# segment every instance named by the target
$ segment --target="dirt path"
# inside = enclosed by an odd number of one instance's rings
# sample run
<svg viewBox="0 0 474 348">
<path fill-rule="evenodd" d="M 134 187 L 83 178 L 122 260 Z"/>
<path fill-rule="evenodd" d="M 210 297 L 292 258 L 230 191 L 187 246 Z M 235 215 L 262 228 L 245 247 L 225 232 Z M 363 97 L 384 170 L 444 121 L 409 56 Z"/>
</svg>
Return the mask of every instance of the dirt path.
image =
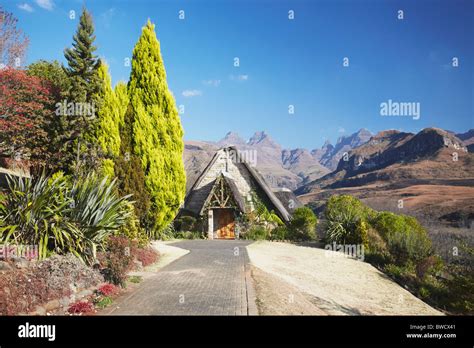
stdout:
<svg viewBox="0 0 474 348">
<path fill-rule="evenodd" d="M 328 256 L 326 250 L 283 243 L 271 242 L 257 242 L 247 246 L 250 260 L 253 266 L 258 268 L 254 273 L 257 296 L 257 303 L 264 314 L 312 314 L 319 315 L 324 313 L 331 315 L 442 315 L 442 313 L 431 307 L 401 287 L 368 263 L 341 257 Z M 287 309 L 276 310 L 281 304 Z M 313 305 L 309 307 L 307 300 Z M 284 310 L 288 313 L 279 313 Z"/>
</svg>

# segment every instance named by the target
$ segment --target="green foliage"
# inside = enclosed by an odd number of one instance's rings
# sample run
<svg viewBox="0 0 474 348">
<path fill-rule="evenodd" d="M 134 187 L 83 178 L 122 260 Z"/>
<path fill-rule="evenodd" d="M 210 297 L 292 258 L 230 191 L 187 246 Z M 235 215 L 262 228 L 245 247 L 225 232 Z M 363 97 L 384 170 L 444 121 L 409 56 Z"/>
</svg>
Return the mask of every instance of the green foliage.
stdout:
<svg viewBox="0 0 474 348">
<path fill-rule="evenodd" d="M 133 241 L 137 242 L 139 247 L 146 247 L 149 243 L 149 238 L 144 229 L 140 227 L 139 222 L 135 214 L 135 211 L 132 203 L 127 201 L 127 209 L 130 213 L 130 217 L 127 220 L 126 224 L 121 227 L 117 232 L 116 235 L 120 235 L 124 236 Z"/>
<path fill-rule="evenodd" d="M 431 242 L 426 231 L 418 222 L 415 218 L 403 215 L 399 215 L 389 212 L 380 212 L 372 222 L 373 227 L 375 228 L 386 243 L 393 263 L 398 265 L 402 265 L 410 261 L 417 263 L 421 261 L 432 254 L 432 249 Z"/>
<path fill-rule="evenodd" d="M 9 189 L 3 204 L 5 208 L 1 210 L 0 221 L 3 232 L 0 238 L 1 243 L 32 245 L 39 245 L 39 258 L 46 258 L 48 249 L 65 253 L 70 251 L 76 254 L 82 247 L 83 240 L 80 230 L 69 217 L 74 199 L 68 194 L 68 184 L 64 177 L 58 177 L 50 182 L 47 177 L 41 176 L 36 180 L 18 177 L 8 177 L 8 184 Z"/>
<path fill-rule="evenodd" d="M 289 239 L 296 240 L 313 240 L 316 238 L 316 234 L 317 218 L 311 209 L 307 207 L 301 207 L 294 210 L 293 215 L 288 227 L 288 235 Z"/>
<path fill-rule="evenodd" d="M 263 226 L 257 225 L 253 225 L 255 226 L 250 227 L 246 232 L 241 234 L 242 239 L 253 240 L 264 240 L 269 238 L 269 231 L 265 228 Z"/>
<path fill-rule="evenodd" d="M 197 221 L 195 217 L 189 216 L 183 216 L 174 220 L 174 226 L 175 230 L 180 232 L 183 231 L 194 231 L 196 226 Z"/>
<path fill-rule="evenodd" d="M 131 214 L 126 202 L 129 196 L 117 197 L 114 192 L 115 180 L 108 184 L 106 178 L 101 179 L 94 175 L 90 175 L 73 183 L 71 191 L 71 196 L 74 202 L 74 206 L 71 210 L 70 215 L 72 219 L 79 227 L 90 248 L 82 252 L 91 258 L 95 258 L 95 251 L 97 247 L 103 247 L 107 238 L 121 227 L 126 224 Z"/>
<path fill-rule="evenodd" d="M 120 152 L 120 125 L 123 121 L 122 120 L 123 113 L 120 102 L 111 86 L 111 79 L 108 70 L 108 66 L 102 62 L 99 67 L 97 72 L 100 83 L 100 90 L 96 97 L 99 103 L 97 116 L 98 118 L 98 123 L 95 128 L 95 139 L 105 155 L 110 158 L 118 156 Z"/>
<path fill-rule="evenodd" d="M 201 232 L 195 231 L 181 231 L 176 233 L 175 234 L 175 238 L 180 239 L 192 239 L 190 240 L 199 239 L 204 239 L 204 237 Z"/>
<path fill-rule="evenodd" d="M 166 74 L 160 51 L 160 45 L 156 37 L 153 24 L 149 20 L 133 50 L 132 68 L 128 88 L 130 102 L 132 133 L 132 153 L 138 157 L 145 175 L 146 188 L 152 202 L 149 212 L 154 228 L 159 230 L 171 222 L 184 199 L 186 178 L 182 158 L 184 148 L 183 139 L 183 132 L 174 99 L 168 88 L 166 80 Z"/>
<path fill-rule="evenodd" d="M 390 262 L 391 257 L 388 249 L 387 244 L 375 229 L 370 226 L 367 230 L 367 245 L 368 246 L 364 245 L 365 251 L 365 260 L 369 263 L 381 266 Z"/>
<path fill-rule="evenodd" d="M 139 283 L 142 281 L 142 277 L 140 276 L 129 276 L 127 280 L 132 283 L 138 284 Z"/>
<path fill-rule="evenodd" d="M 73 37 L 73 47 L 65 49 L 64 54 L 68 64 L 65 70 L 70 82 L 69 89 L 67 93 L 67 102 L 76 105 L 83 103 L 96 112 L 100 102 L 98 96 L 102 85 L 97 71 L 101 62 L 94 54 L 96 48 L 93 44 L 95 39 L 94 28 L 91 15 L 83 8 L 76 33 Z M 64 110 L 60 118 L 63 125 L 64 151 L 64 169 L 76 175 L 85 175 L 91 171 L 100 168 L 101 150 L 94 140 L 94 129 L 97 118 L 84 112 L 72 115 Z"/>
<path fill-rule="evenodd" d="M 116 85 L 114 89 L 114 93 L 117 100 L 118 108 L 120 112 L 119 123 L 119 130 L 123 125 L 125 114 L 128 108 L 129 101 L 127 87 L 126 83 L 122 81 L 119 81 Z"/>
<path fill-rule="evenodd" d="M 126 223 L 130 215 L 127 209 L 127 197 L 117 197 L 114 192 L 115 182 L 107 183 L 105 179 L 100 179 L 93 175 L 71 182 L 62 175 L 57 175 L 53 178 L 49 178 L 43 175 L 35 179 L 16 177 L 9 177 L 9 188 L 3 204 L 5 208 L 0 210 L 0 227 L 4 232 L 0 237 L 0 242 L 30 245 L 39 245 L 39 258 L 45 258 L 50 250 L 59 253 L 65 253 L 69 251 L 89 262 L 94 260 L 96 250 L 104 247 L 106 239 Z"/>
<path fill-rule="evenodd" d="M 108 296 L 101 296 L 94 299 L 94 305 L 98 308 L 102 309 L 107 307 L 113 303 L 113 299 Z"/>
<path fill-rule="evenodd" d="M 123 96 L 123 87 L 116 88 L 120 95 L 120 98 L 116 96 L 114 89 L 112 89 L 110 76 L 108 72 L 108 66 L 102 62 L 97 70 L 98 80 L 100 83 L 100 89 L 94 96 L 97 103 L 98 110 L 96 116 L 97 116 L 92 133 L 88 135 L 89 142 L 97 148 L 100 172 L 105 176 L 111 178 L 115 176 L 114 169 L 115 165 L 114 161 L 120 154 L 121 145 L 120 128 L 123 123 L 124 112 L 123 107 L 123 98 L 127 98 L 126 92 Z"/>
<path fill-rule="evenodd" d="M 415 266 L 410 262 L 405 265 L 401 265 L 389 264 L 385 265 L 383 269 L 384 269 L 385 273 L 389 274 L 390 276 L 394 278 L 398 281 L 409 282 L 413 282 L 415 278 L 413 275 L 414 274 Z"/>
<path fill-rule="evenodd" d="M 270 229 L 276 226 L 283 226 L 284 224 L 277 214 L 273 210 L 269 211 L 266 206 L 256 194 L 252 192 L 252 200 L 254 204 L 255 209 L 253 212 L 255 223 L 261 224 L 266 227 L 268 226 Z"/>
<path fill-rule="evenodd" d="M 118 179 L 119 189 L 122 195 L 126 195 L 131 194 L 135 203 L 134 206 L 136 215 L 140 222 L 140 226 L 146 229 L 150 236 L 153 235 L 151 227 L 150 218 L 148 213 L 151 206 L 151 198 L 145 186 L 145 174 L 138 156 L 132 152 L 132 123 L 133 117 L 130 106 L 125 115 L 124 121 L 120 130 L 121 144 L 120 156 L 116 158 L 114 170 Z"/>
<path fill-rule="evenodd" d="M 334 242 L 341 244 L 367 244 L 367 236 L 368 228 L 366 220 L 371 211 L 363 205 L 361 201 L 349 195 L 340 195 L 338 196 L 333 196 L 328 200 L 325 211 L 325 215 L 327 222 L 326 240 L 331 243 Z"/>
<path fill-rule="evenodd" d="M 272 240 L 281 241 L 286 240 L 289 236 L 288 230 L 286 226 L 279 226 L 270 231 L 270 239 Z"/>
<path fill-rule="evenodd" d="M 59 62 L 55 60 L 50 62 L 45 60 L 39 60 L 32 63 L 27 67 L 26 72 L 29 76 L 35 76 L 42 79 L 43 81 L 47 81 L 53 87 L 53 91 L 55 96 L 55 101 L 57 102 L 61 101 L 61 98 L 65 97 L 68 90 L 69 90 L 71 82 L 64 70 L 62 66 Z"/>
<path fill-rule="evenodd" d="M 460 262 L 449 265 L 446 270 L 450 276 L 444 282 L 445 290 L 444 297 L 439 301 L 444 305 L 452 312 L 473 315 L 474 313 L 474 248 L 469 243 L 462 239 L 458 239 L 459 251 L 465 255 L 465 262 Z"/>
<path fill-rule="evenodd" d="M 95 40 L 94 27 L 91 15 L 84 7 L 83 9 L 76 33 L 73 37 L 73 47 L 64 50 L 64 54 L 69 66 L 65 70 L 67 74 L 71 79 L 70 97 L 77 102 L 83 102 L 90 101 L 93 94 L 97 92 L 97 70 L 100 64 L 98 57 L 94 55 L 96 48 L 93 44 Z"/>
<path fill-rule="evenodd" d="M 149 237 L 156 240 L 170 240 L 175 238 L 176 234 L 175 228 L 173 223 L 171 223 L 159 230 L 151 230 L 150 232 Z"/>
</svg>

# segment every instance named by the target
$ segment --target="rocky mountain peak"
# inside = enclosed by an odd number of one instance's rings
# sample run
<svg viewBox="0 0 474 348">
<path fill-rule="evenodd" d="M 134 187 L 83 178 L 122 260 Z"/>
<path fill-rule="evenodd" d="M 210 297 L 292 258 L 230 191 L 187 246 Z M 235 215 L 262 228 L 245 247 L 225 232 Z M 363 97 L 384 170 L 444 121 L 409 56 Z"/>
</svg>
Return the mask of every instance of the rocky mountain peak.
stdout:
<svg viewBox="0 0 474 348">
<path fill-rule="evenodd" d="M 238 145 L 243 145 L 245 144 L 245 140 L 240 137 L 238 133 L 230 131 L 217 143 L 221 146 Z"/>
<path fill-rule="evenodd" d="M 277 143 L 264 131 L 256 131 L 253 136 L 248 140 L 247 145 L 252 146 L 272 146 L 279 149 L 282 147 Z"/>
</svg>

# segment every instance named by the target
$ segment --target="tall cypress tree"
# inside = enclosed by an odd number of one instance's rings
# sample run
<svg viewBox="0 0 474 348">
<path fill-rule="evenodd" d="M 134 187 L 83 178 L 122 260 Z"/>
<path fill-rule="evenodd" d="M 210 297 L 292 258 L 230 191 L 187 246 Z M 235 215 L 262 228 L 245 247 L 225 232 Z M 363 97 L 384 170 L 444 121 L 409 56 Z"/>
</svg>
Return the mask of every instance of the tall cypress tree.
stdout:
<svg viewBox="0 0 474 348">
<path fill-rule="evenodd" d="M 99 167 L 103 174 L 109 176 L 110 178 L 114 177 L 114 159 L 120 155 L 120 126 L 123 121 L 123 115 L 121 102 L 112 88 L 111 82 L 111 78 L 108 71 L 108 65 L 102 61 L 97 71 L 100 84 L 99 92 L 94 96 L 97 104 L 97 120 L 93 131 L 88 140 L 98 147 L 99 159 Z"/>
<path fill-rule="evenodd" d="M 146 228 L 148 231 L 153 224 L 150 219 L 149 212 L 151 205 L 151 199 L 145 185 L 145 174 L 141 164 L 140 158 L 133 152 L 133 111 L 130 105 L 126 111 L 120 129 L 120 135 L 121 139 L 120 148 L 120 154 L 115 161 L 115 174 L 118 179 L 119 189 L 122 195 L 133 194 L 132 198 L 136 215 L 140 222 L 141 227 Z"/>
<path fill-rule="evenodd" d="M 114 89 L 115 96 L 116 96 L 119 107 L 120 113 L 120 126 L 122 126 L 123 125 L 125 113 L 127 110 L 129 102 L 127 87 L 126 83 L 122 81 L 119 81 L 116 85 Z"/>
<path fill-rule="evenodd" d="M 133 140 L 132 151 L 140 160 L 145 176 L 146 187 L 151 199 L 150 215 L 155 229 L 161 229 L 172 221 L 184 199 L 186 179 L 182 157 L 184 148 L 183 137 L 183 131 L 174 98 L 168 88 L 166 78 L 166 74 L 160 50 L 160 46 L 155 33 L 153 24 L 149 20 L 142 30 L 141 35 L 133 50 L 132 68 L 128 87 L 130 106 Z"/>
</svg>

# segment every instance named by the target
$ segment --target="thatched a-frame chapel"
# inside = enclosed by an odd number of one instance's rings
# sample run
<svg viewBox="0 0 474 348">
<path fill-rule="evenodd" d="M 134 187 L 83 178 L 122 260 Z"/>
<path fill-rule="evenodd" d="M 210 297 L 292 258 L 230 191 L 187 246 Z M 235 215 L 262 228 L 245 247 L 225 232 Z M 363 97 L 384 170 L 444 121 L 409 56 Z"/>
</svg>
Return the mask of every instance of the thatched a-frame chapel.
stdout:
<svg viewBox="0 0 474 348">
<path fill-rule="evenodd" d="M 280 189 L 274 192 L 266 182 L 260 173 L 245 160 L 245 156 L 232 145 L 218 150 L 186 195 L 184 205 L 180 211 L 179 216 L 193 216 L 202 222 L 203 232 L 207 232 L 208 239 L 234 239 L 239 238 L 239 234 L 242 230 L 241 222 L 245 214 L 252 212 L 255 208 L 255 199 L 264 204 L 268 211 L 272 211 L 285 223 L 289 222 L 294 209 L 303 206 L 290 189 Z"/>
</svg>

